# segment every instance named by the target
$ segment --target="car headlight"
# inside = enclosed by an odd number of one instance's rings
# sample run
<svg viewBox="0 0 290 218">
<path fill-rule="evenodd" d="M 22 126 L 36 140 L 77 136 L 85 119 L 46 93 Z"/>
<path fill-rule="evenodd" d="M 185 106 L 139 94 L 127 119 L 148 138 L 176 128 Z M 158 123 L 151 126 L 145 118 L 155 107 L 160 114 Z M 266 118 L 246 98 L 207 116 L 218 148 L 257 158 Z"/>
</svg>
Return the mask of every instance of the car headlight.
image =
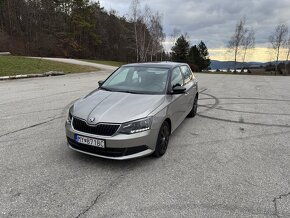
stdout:
<svg viewBox="0 0 290 218">
<path fill-rule="evenodd" d="M 119 133 L 128 134 L 132 134 L 141 132 L 149 130 L 151 128 L 152 118 L 150 117 L 148 118 L 147 118 L 135 121 L 129 122 L 122 124 L 120 128 Z"/>
<path fill-rule="evenodd" d="M 72 111 L 71 113 L 72 106 L 69 110 L 67 120 L 66 122 L 69 124 L 71 123 L 72 119 Z"/>
</svg>

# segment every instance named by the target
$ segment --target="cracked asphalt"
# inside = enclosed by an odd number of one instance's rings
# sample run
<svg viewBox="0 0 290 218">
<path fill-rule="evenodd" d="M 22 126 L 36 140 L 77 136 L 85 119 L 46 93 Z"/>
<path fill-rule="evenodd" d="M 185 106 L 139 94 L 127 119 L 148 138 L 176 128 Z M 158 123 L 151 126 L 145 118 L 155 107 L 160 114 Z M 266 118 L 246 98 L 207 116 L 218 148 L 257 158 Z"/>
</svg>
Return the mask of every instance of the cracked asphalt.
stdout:
<svg viewBox="0 0 290 218">
<path fill-rule="evenodd" d="M 198 116 L 192 119 L 187 118 L 171 137 L 169 147 L 165 156 L 159 159 L 149 157 L 121 162 L 101 159 L 74 152 L 67 147 L 64 129 L 64 124 L 68 109 L 74 100 L 88 93 L 97 87 L 97 81 L 105 78 L 109 74 L 109 70 L 94 73 L 74 74 L 56 77 L 0 81 L 0 217 L 183 217 L 290 217 L 290 77 L 197 74 L 201 91 L 199 103 Z"/>
</svg>

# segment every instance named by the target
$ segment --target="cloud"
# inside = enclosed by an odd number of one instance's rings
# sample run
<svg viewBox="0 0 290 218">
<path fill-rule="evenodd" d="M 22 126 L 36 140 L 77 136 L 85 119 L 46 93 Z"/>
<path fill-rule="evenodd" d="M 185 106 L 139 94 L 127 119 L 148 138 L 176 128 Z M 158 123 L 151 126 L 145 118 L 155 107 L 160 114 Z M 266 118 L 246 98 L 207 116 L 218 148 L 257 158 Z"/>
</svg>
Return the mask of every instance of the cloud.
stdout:
<svg viewBox="0 0 290 218">
<path fill-rule="evenodd" d="M 187 32 L 193 45 L 202 39 L 210 49 L 224 48 L 233 33 L 236 24 L 241 18 L 246 17 L 247 21 L 247 26 L 250 28 L 254 28 L 255 32 L 257 47 L 267 47 L 269 35 L 273 32 L 276 26 L 281 23 L 286 23 L 290 27 L 290 20 L 289 16 L 290 2 L 289 0 L 238 0 L 202 0 L 204 1 L 196 0 L 146 0 L 140 0 L 142 5 L 148 4 L 153 10 L 158 11 L 163 15 L 163 24 L 166 35 L 169 36 L 172 32 L 174 28 L 180 29 L 183 33 Z M 100 4 L 108 10 L 112 8 L 118 11 L 121 16 L 129 13 L 130 0 L 100 0 Z"/>
</svg>

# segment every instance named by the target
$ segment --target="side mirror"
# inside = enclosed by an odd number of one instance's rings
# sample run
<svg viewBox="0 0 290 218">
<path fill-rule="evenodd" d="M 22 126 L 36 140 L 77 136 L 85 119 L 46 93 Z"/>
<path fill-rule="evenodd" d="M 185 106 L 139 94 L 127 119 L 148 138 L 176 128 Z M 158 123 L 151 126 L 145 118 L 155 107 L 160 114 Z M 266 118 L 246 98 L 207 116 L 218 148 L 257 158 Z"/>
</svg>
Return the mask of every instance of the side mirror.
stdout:
<svg viewBox="0 0 290 218">
<path fill-rule="evenodd" d="M 98 82 L 99 86 L 103 86 L 101 85 L 105 82 L 102 80 L 101 80 L 99 81 Z"/>
<path fill-rule="evenodd" d="M 175 86 L 174 88 L 173 86 L 172 93 L 173 94 L 181 94 L 185 93 L 186 89 L 185 87 L 181 86 Z"/>
</svg>

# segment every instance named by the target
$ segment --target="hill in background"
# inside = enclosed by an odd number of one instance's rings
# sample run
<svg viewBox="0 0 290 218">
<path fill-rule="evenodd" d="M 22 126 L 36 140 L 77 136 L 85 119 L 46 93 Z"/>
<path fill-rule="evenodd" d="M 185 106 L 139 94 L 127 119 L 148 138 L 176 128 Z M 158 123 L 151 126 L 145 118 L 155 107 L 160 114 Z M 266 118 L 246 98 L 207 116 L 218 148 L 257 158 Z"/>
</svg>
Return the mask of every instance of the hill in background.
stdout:
<svg viewBox="0 0 290 218">
<path fill-rule="evenodd" d="M 216 69 L 225 70 L 229 68 L 229 69 L 233 69 L 234 67 L 234 61 L 223 61 L 211 60 L 211 63 L 210 68 L 214 70 Z M 247 67 L 255 65 L 259 65 L 257 66 L 263 65 L 263 66 L 267 64 L 268 63 L 256 62 L 247 62 L 243 63 L 238 61 L 236 67 L 238 68 Z"/>
</svg>

